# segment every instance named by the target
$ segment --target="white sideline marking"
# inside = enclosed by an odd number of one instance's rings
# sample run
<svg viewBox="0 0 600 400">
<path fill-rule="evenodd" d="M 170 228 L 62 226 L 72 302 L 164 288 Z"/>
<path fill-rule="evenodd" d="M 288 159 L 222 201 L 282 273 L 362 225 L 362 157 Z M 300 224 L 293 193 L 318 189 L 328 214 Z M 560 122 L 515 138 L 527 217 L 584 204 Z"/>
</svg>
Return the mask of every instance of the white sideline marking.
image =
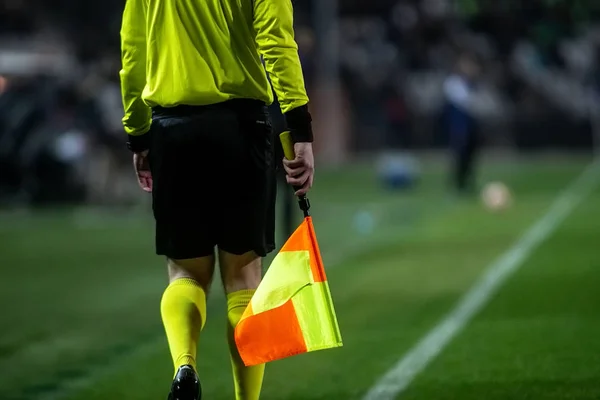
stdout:
<svg viewBox="0 0 600 400">
<path fill-rule="evenodd" d="M 597 184 L 600 162 L 594 162 L 559 195 L 548 210 L 537 222 L 504 253 L 488 267 L 476 283 L 460 300 L 451 312 L 410 350 L 368 391 L 362 400 L 393 400 L 408 387 L 418 374 L 428 366 L 483 307 L 512 274 L 517 271 L 532 252 L 553 233 L 556 229 L 582 201 L 587 197 Z"/>
</svg>

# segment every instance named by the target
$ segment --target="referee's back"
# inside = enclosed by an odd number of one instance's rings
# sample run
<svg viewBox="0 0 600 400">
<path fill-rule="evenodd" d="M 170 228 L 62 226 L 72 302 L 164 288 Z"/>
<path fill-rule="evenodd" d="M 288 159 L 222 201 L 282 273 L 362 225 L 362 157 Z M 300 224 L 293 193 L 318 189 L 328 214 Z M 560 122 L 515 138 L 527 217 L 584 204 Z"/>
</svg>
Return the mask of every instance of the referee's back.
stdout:
<svg viewBox="0 0 600 400">
<path fill-rule="evenodd" d="M 127 0 L 121 29 L 122 59 L 121 81 L 125 111 L 124 124 L 127 133 L 134 136 L 144 134 L 149 130 L 151 121 L 150 107 L 171 107 L 179 105 L 208 105 L 239 98 L 260 100 L 267 104 L 272 104 L 273 95 L 261 61 L 262 56 L 283 112 L 286 113 L 308 103 L 293 28 L 293 8 L 290 0 Z"/>
</svg>

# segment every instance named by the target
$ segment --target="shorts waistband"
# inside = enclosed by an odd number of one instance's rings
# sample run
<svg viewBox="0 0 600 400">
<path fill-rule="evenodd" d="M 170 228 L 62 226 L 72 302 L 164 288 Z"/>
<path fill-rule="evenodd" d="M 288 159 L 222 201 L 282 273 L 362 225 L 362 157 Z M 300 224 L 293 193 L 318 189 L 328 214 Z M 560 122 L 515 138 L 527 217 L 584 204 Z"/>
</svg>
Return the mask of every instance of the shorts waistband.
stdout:
<svg viewBox="0 0 600 400">
<path fill-rule="evenodd" d="M 266 104 L 260 100 L 246 99 L 233 99 L 220 103 L 205 105 L 178 105 L 174 107 L 167 107 L 157 106 L 152 108 L 152 114 L 154 118 L 162 118 L 169 117 L 186 116 L 203 113 L 208 111 L 224 109 L 228 109 L 241 112 L 258 112 L 266 110 Z"/>
</svg>

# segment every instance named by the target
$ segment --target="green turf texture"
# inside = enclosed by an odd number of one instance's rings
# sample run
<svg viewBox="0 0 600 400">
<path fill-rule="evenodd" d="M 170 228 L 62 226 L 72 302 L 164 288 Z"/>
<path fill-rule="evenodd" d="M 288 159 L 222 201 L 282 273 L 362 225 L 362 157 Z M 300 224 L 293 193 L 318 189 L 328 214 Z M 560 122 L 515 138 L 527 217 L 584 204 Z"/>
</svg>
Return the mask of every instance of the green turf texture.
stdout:
<svg viewBox="0 0 600 400">
<path fill-rule="evenodd" d="M 516 202 L 509 211 L 497 215 L 484 210 L 476 199 L 462 199 L 447 195 L 445 175 L 439 166 L 426 167 L 420 187 L 409 193 L 388 193 L 379 187 L 372 167 L 361 165 L 338 171 L 321 171 L 311 198 L 317 231 L 345 344 L 344 348 L 307 354 L 268 365 L 262 400 L 360 399 L 367 389 L 444 316 L 489 263 L 511 246 L 517 238 L 546 211 L 553 200 L 585 167 L 585 159 L 556 162 L 484 163 L 481 180 L 498 179 L 507 183 L 515 193 Z M 0 248 L 2 275 L 0 282 L 0 400 L 154 400 L 165 399 L 173 371 L 159 316 L 159 301 L 166 283 L 163 261 L 152 253 L 152 225 L 149 214 L 137 213 L 91 215 L 64 210 L 15 216 L 0 216 Z M 600 241 L 600 190 L 596 190 L 524 264 L 489 304 L 399 398 L 406 399 L 593 399 L 600 397 L 600 319 L 597 312 L 600 301 L 600 267 L 598 245 Z M 201 337 L 199 367 L 207 400 L 234 398 L 225 339 L 225 307 L 220 289 L 210 295 L 208 322 Z M 367 211 L 375 219 L 373 231 L 359 231 L 354 226 L 356 214 Z"/>
</svg>

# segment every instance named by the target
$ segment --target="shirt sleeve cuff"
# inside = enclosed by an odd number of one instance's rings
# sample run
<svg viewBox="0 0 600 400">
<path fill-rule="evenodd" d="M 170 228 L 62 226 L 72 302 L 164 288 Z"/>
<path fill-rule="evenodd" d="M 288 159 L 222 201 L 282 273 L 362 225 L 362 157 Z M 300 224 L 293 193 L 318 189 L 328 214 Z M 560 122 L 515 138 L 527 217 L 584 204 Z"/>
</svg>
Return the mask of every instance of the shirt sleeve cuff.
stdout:
<svg viewBox="0 0 600 400">
<path fill-rule="evenodd" d="M 141 135 L 128 135 L 127 148 L 131 151 L 135 153 L 140 153 L 149 149 L 150 148 L 151 136 L 149 132 Z"/>
<path fill-rule="evenodd" d="M 293 109 L 285 113 L 285 117 L 288 130 L 289 130 L 294 143 L 307 142 L 313 142 L 314 138 L 312 128 L 312 118 L 307 105 L 304 105 Z"/>
</svg>

